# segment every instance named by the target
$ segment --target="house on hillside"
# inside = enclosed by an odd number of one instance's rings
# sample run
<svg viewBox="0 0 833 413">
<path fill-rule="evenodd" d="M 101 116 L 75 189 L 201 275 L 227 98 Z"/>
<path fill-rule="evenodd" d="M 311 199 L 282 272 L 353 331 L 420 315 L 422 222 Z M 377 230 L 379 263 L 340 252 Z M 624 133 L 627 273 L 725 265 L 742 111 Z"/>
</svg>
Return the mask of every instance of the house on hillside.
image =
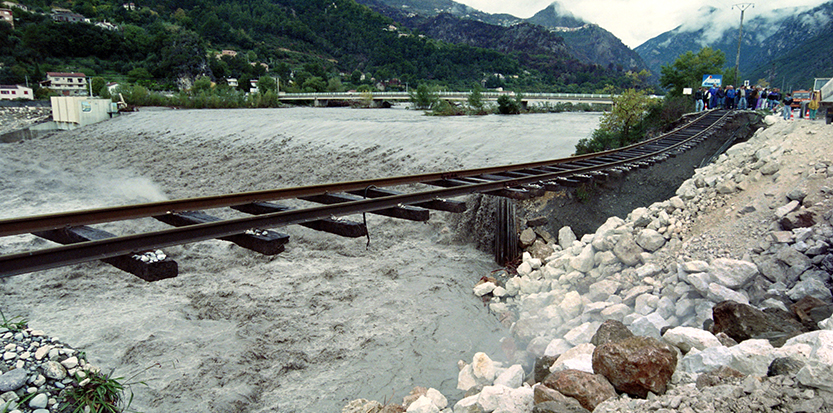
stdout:
<svg viewBox="0 0 833 413">
<path fill-rule="evenodd" d="M 223 49 L 219 54 L 215 55 L 217 59 L 222 59 L 223 56 L 226 56 L 235 57 L 238 53 L 234 50 Z"/>
<path fill-rule="evenodd" d="M 60 93 L 65 96 L 79 96 L 88 95 L 87 87 L 86 74 L 80 73 L 47 72 L 46 80 L 41 83 L 41 87 L 44 87 Z"/>
<path fill-rule="evenodd" d="M 62 22 L 69 22 L 73 23 L 80 22 L 86 22 L 87 20 L 84 16 L 73 12 L 71 10 L 59 8 L 53 8 L 51 16 L 53 21 Z"/>
<path fill-rule="evenodd" d="M 95 23 L 95 26 L 106 30 L 115 31 L 119 30 L 119 27 L 105 20 L 105 21 Z"/>
<path fill-rule="evenodd" d="M 0 100 L 13 100 L 20 99 L 33 100 L 34 98 L 32 89 L 21 85 L 0 85 Z"/>
<path fill-rule="evenodd" d="M 3 1 L 1 4 L 3 8 L 7 8 L 10 9 L 14 8 L 18 8 L 24 11 L 29 11 L 28 7 L 24 5 L 19 4 L 15 2 L 9 1 Z"/>
<path fill-rule="evenodd" d="M 4 8 L 0 8 L 0 19 L 1 21 L 5 21 L 11 25 L 12 29 L 14 29 L 14 21 L 13 14 L 12 10 Z"/>
</svg>

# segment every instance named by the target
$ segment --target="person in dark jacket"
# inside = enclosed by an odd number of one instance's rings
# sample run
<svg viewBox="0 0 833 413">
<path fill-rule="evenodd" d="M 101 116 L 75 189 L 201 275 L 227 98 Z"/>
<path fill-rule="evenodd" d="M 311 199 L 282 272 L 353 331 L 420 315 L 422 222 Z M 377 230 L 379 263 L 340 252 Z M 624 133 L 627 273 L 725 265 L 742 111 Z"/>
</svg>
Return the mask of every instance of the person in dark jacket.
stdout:
<svg viewBox="0 0 833 413">
<path fill-rule="evenodd" d="M 721 109 L 725 109 L 725 104 L 726 94 L 724 88 L 720 87 L 721 88 L 718 88 L 716 93 L 717 101 L 717 107 Z"/>
<path fill-rule="evenodd" d="M 725 108 L 730 110 L 735 109 L 735 105 L 736 93 L 732 85 L 729 85 L 726 90 L 725 104 Z"/>
<path fill-rule="evenodd" d="M 715 85 L 712 85 L 708 90 L 708 109 L 715 109 L 717 106 L 717 92 L 719 88 Z"/>
<path fill-rule="evenodd" d="M 789 120 L 791 119 L 792 109 L 791 104 L 792 106 L 793 100 L 790 93 L 787 93 L 783 99 L 781 103 L 783 104 L 782 113 L 783 116 L 785 120 Z"/>
<path fill-rule="evenodd" d="M 704 89 L 705 88 L 701 87 L 694 93 L 695 107 L 695 112 L 700 112 L 704 110 Z"/>
</svg>

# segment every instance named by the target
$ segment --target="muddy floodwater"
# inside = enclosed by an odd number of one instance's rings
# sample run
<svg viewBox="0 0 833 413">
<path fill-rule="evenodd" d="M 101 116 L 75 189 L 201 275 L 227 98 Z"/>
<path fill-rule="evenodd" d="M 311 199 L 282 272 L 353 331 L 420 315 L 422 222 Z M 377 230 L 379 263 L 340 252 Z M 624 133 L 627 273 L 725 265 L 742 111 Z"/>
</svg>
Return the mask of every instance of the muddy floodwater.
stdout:
<svg viewBox="0 0 833 413">
<path fill-rule="evenodd" d="M 499 340 L 508 333 L 470 290 L 478 278 L 497 268 L 490 255 L 465 241 L 449 213 L 432 212 L 429 223 L 413 223 L 372 215 L 367 217 L 371 240 L 342 238 L 296 226 L 278 229 L 292 237 L 285 252 L 268 258 L 222 241 L 208 241 L 164 249 L 180 265 L 178 278 L 149 283 L 102 263 L 90 263 L 11 277 L 0 281 L 3 314 L 24 316 L 31 326 L 84 351 L 91 363 L 146 385 L 133 385 L 135 410 L 149 412 L 338 412 L 349 399 L 362 398 L 399 402 L 415 385 L 437 388 L 452 401 L 463 397 L 456 388 L 457 359 L 471 360 L 474 353 L 482 350 L 500 362 L 503 356 Z M 579 139 L 587 137 L 598 124 L 600 114 L 584 113 L 438 118 L 407 109 L 374 110 L 296 108 L 251 110 L 144 110 L 73 131 L 53 133 L 33 140 L 0 145 L 0 218 L 171 199 L 568 157 Z M 0 238 L 1 254 L 53 245 L 27 235 Z M 164 228 L 163 224 L 147 219 L 96 226 L 117 234 Z M 208 211 L 221 216 L 236 216 L 233 211 Z"/>
</svg>

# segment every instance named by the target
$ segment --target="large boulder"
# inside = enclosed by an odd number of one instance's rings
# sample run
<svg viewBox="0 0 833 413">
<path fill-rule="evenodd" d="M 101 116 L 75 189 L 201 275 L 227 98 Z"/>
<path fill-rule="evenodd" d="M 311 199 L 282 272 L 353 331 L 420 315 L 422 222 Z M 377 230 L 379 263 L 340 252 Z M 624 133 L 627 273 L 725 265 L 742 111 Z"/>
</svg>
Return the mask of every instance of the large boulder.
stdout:
<svg viewBox="0 0 833 413">
<path fill-rule="evenodd" d="M 573 348 L 560 355 L 550 368 L 550 372 L 554 372 L 566 370 L 578 370 L 593 374 L 592 355 L 595 349 L 595 345 L 588 343 L 584 343 Z"/>
<path fill-rule="evenodd" d="M 614 255 L 623 263 L 628 266 L 634 266 L 640 263 L 641 259 L 641 254 L 643 250 L 634 240 L 632 236 L 626 234 L 621 237 L 613 248 Z"/>
<path fill-rule="evenodd" d="M 649 392 L 656 394 L 664 394 L 677 365 L 677 352 L 668 345 L 655 339 L 648 337 L 635 336 L 618 342 L 610 342 L 597 347 L 593 354 L 593 368 L 596 373 L 604 375 L 618 391 L 645 398 Z"/>
<path fill-rule="evenodd" d="M 565 250 L 569 248 L 573 245 L 573 242 L 577 240 L 577 237 L 569 226 L 565 226 L 560 229 L 558 233 L 558 243 L 562 250 Z"/>
<path fill-rule="evenodd" d="M 616 397 L 616 391 L 609 381 L 603 375 L 588 373 L 576 370 L 565 370 L 550 374 L 542 383 L 545 386 L 555 390 L 566 396 L 573 397 L 587 410 L 593 411 L 597 405 L 610 398 Z"/>
<path fill-rule="evenodd" d="M 656 251 L 664 245 L 666 241 L 663 235 L 655 230 L 647 228 L 642 230 L 638 233 L 635 242 L 641 247 L 647 251 L 652 252 Z"/>
<path fill-rule="evenodd" d="M 565 396 L 561 393 L 542 384 L 533 386 L 534 402 L 535 406 L 533 413 L 537 412 L 542 413 L 589 413 L 587 409 L 583 408 L 579 402 L 574 398 Z"/>
<path fill-rule="evenodd" d="M 721 346 L 707 348 L 702 351 L 692 350 L 682 358 L 680 365 L 682 370 L 688 373 L 703 373 L 724 366 L 730 367 L 746 375 L 765 376 L 770 364 L 775 357 L 775 350 L 767 340 L 751 339 L 729 348 Z"/>
<path fill-rule="evenodd" d="M 593 371 L 606 377 L 616 390 L 643 398 L 648 396 L 648 391 L 657 394 L 664 394 L 677 365 L 677 352 L 665 343 L 650 337 L 635 336 L 622 341 L 606 343 L 596 348 L 593 354 Z"/>
<path fill-rule="evenodd" d="M 606 343 L 621 341 L 628 338 L 633 337 L 633 334 L 621 321 L 609 319 L 600 325 L 595 334 L 590 341 L 594 346 L 599 346 Z"/>
<path fill-rule="evenodd" d="M 766 338 L 775 346 L 780 346 L 789 338 L 799 334 L 803 331 L 803 326 L 791 315 L 780 310 L 768 308 L 766 312 L 757 309 L 749 305 L 730 301 L 724 301 L 715 305 L 712 310 L 714 322 L 713 332 L 716 334 L 722 332 L 738 342 L 754 338 Z"/>
<path fill-rule="evenodd" d="M 746 261 L 726 258 L 717 258 L 710 264 L 709 272 L 713 280 L 719 284 L 731 289 L 737 289 L 743 287 L 755 277 L 758 273 L 758 268 L 754 263 Z"/>
<path fill-rule="evenodd" d="M 711 332 L 691 327 L 675 327 L 665 332 L 662 337 L 666 342 L 679 348 L 683 353 L 687 353 L 693 348 L 700 350 L 710 347 L 721 346 L 720 342 Z"/>
</svg>

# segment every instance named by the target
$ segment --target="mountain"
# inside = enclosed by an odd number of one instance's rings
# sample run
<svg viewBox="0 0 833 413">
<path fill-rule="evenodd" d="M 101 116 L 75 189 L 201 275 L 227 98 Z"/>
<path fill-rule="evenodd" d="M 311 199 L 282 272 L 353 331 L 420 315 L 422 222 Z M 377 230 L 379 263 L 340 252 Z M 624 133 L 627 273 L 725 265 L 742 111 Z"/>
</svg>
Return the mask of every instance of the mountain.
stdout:
<svg viewBox="0 0 833 413">
<path fill-rule="evenodd" d="M 830 63 L 830 57 L 833 52 L 833 5 L 833 1 L 808 10 L 792 8 L 776 10 L 770 13 L 755 15 L 753 9 L 747 10 L 744 21 L 739 70 L 742 78 L 755 82 L 763 78 L 775 86 L 790 89 L 802 89 L 808 87 L 813 77 L 833 76 L 833 67 Z M 701 9 L 687 22 L 672 30 L 647 41 L 635 49 L 653 72 L 658 74 L 661 66 L 671 64 L 679 55 L 688 51 L 695 52 L 706 46 L 723 51 L 726 56 L 726 67 L 733 68 L 737 57 L 739 18 L 737 10 L 729 11 L 707 7 Z"/>
<path fill-rule="evenodd" d="M 445 15 L 457 19 L 453 20 L 444 17 L 442 30 L 446 35 L 437 38 L 454 43 L 453 38 L 464 39 L 468 37 L 464 32 L 472 27 L 469 21 L 475 21 L 490 25 L 494 35 L 491 43 L 498 42 L 506 32 L 499 27 L 512 27 L 520 25 L 532 25 L 539 26 L 554 35 L 562 38 L 567 50 L 579 61 L 585 64 L 592 64 L 613 69 L 630 70 L 640 70 L 647 67 L 638 54 L 629 48 L 611 33 L 596 25 L 590 24 L 566 12 L 558 3 L 554 3 L 528 19 L 522 19 L 506 14 L 488 14 L 450 0 L 356 0 L 393 19 L 415 27 L 427 33 L 437 33 L 428 26 L 436 16 Z M 531 35 L 534 31 L 527 27 L 524 32 Z M 538 39 L 543 35 L 533 34 Z M 456 21 L 457 29 L 452 28 Z M 524 49 L 516 51 L 524 53 Z M 481 33 L 488 30 L 480 29 Z M 512 51 L 504 48 L 507 53 Z"/>
<path fill-rule="evenodd" d="M 463 91 L 483 82 L 519 90 L 590 93 L 608 86 L 627 87 L 630 83 L 622 70 L 578 61 L 567 49 L 561 37 L 533 24 L 493 25 L 474 20 L 461 20 L 448 13 L 434 15 L 424 31 L 400 24 L 410 18 L 415 28 L 424 17 L 398 8 L 395 20 L 352 0 L 192 0 L 144 0 L 136 9 L 119 7 L 92 7 L 90 3 L 59 0 L 49 6 L 34 0 L 24 0 L 30 11 L 15 8 L 15 27 L 0 21 L 0 84 L 15 84 L 30 80 L 41 81 L 46 71 L 79 71 L 91 76 L 122 79 L 152 88 L 171 89 L 177 86 L 188 88 L 197 77 L 205 76 L 220 83 L 232 77 L 247 88 L 249 81 L 267 75 L 279 77 L 289 91 L 320 91 L 376 85 L 404 89 L 409 84 L 432 83 Z M 108 21 L 121 29 L 109 31 L 87 23 L 55 22 L 50 16 L 52 6 L 69 8 L 94 22 Z M 438 10 L 450 3 L 434 0 L 425 3 Z M 457 13 L 477 13 L 471 9 L 450 5 Z M 453 27 L 463 21 L 465 29 L 461 32 Z M 430 29 L 437 37 L 426 35 Z"/>
<path fill-rule="evenodd" d="M 571 15 L 570 13 L 563 10 L 558 3 L 554 3 L 525 21 L 542 26 L 563 37 L 571 52 L 581 60 L 605 66 L 613 64 L 628 69 L 640 70 L 648 67 L 640 56 L 634 51 L 625 45 L 613 34 L 597 25 L 588 23 Z"/>
</svg>

